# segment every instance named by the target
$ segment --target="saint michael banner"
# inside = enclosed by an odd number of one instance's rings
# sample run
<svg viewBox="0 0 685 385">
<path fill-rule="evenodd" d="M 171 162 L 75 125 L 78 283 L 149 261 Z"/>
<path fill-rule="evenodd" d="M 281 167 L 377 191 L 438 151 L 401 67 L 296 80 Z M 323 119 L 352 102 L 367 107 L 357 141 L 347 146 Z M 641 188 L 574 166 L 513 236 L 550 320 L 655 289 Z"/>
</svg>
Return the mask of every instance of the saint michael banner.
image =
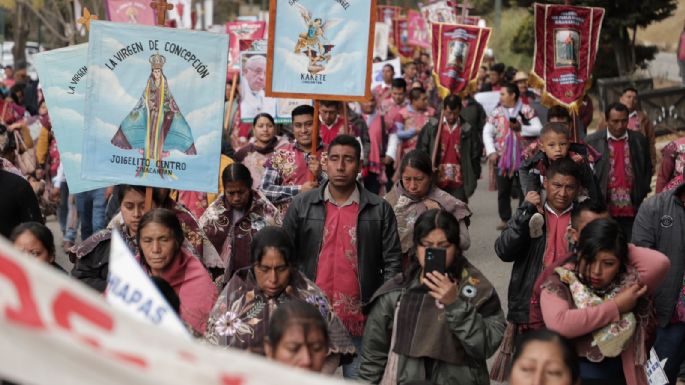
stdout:
<svg viewBox="0 0 685 385">
<path fill-rule="evenodd" d="M 86 78 L 89 72 L 86 64 L 88 44 L 82 44 L 48 51 L 36 55 L 36 65 L 45 98 L 50 114 L 53 132 L 55 136 L 60 154 L 60 160 L 63 166 L 69 189 L 70 194 L 74 194 L 108 186 L 112 183 L 90 181 L 82 178 L 81 173 L 84 127 L 84 112 L 86 85 Z"/>
<path fill-rule="evenodd" d="M 270 5 L 266 95 L 273 97 L 328 100 L 363 101 L 371 97 L 369 86 L 371 77 L 371 65 L 373 50 L 376 5 L 374 0 L 271 0 Z"/>
<path fill-rule="evenodd" d="M 479 68 L 491 33 L 491 29 L 465 25 L 433 23 L 432 28 L 433 43 L 432 48 L 432 54 L 434 65 L 434 70 L 433 74 L 441 97 L 445 97 L 451 93 L 460 93 L 476 75 Z"/>
<path fill-rule="evenodd" d="M 228 47 L 228 35 L 220 34 L 94 21 L 91 25 L 88 53 L 88 72 L 86 92 L 85 123 L 82 176 L 90 180 L 209 192 L 217 192 L 227 64 L 227 50 L 216 47 Z"/>
<path fill-rule="evenodd" d="M 594 66 L 598 44 L 605 9 L 599 8 L 541 4 L 535 4 L 535 52 L 531 82 L 533 86 L 543 90 L 543 104 L 559 104 L 573 111 L 577 111 L 587 89 L 590 85 L 590 77 Z"/>
</svg>

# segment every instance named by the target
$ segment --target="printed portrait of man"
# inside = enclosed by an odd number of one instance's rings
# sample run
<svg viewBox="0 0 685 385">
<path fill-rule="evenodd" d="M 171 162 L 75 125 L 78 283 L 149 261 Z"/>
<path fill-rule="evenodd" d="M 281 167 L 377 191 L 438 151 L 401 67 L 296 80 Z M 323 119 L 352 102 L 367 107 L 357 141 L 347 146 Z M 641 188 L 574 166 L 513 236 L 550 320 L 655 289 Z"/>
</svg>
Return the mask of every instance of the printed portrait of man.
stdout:
<svg viewBox="0 0 685 385">
<path fill-rule="evenodd" d="M 264 112 L 274 115 L 276 106 L 274 98 L 269 98 L 265 96 L 266 71 L 266 58 L 265 54 L 260 53 L 258 54 L 243 54 L 242 77 L 245 80 L 241 82 L 241 118 L 251 118 L 259 113 Z"/>
</svg>

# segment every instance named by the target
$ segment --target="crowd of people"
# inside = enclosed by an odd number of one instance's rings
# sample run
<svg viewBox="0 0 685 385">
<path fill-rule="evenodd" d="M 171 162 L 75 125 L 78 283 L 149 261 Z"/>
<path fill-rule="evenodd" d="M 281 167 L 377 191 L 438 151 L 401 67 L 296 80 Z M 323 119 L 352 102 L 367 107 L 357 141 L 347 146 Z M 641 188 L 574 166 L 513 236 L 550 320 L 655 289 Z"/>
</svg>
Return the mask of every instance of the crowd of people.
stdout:
<svg viewBox="0 0 685 385">
<path fill-rule="evenodd" d="M 306 104 L 292 109 L 292 124 L 276 124 L 273 116 L 257 112 L 247 131 L 233 120 L 223 135 L 218 194 L 153 188 L 152 206 L 146 205 L 144 186 L 121 185 L 70 195 L 39 84 L 8 69 L 0 102 L 0 234 L 10 239 L 16 248 L 66 273 L 55 261 L 59 239 L 73 266 L 68 275 L 101 293 L 106 290 L 112 232 L 119 232 L 133 255 L 170 303 L 193 336 L 214 345 L 242 349 L 296 367 L 331 374 L 340 368 L 344 377 L 371 383 L 487 384 L 491 379 L 517 384 L 648 384 L 645 363 L 653 346 L 674 385 L 685 357 L 685 239 L 682 235 L 685 224 L 685 138 L 664 146 L 658 165 L 653 128 L 637 104 L 638 91 L 628 87 L 606 110 L 596 132 L 586 135 L 594 111 L 587 97 L 576 115 L 559 106 L 544 108 L 536 91 L 529 87 L 527 74 L 497 62 L 483 67 L 464 93 L 440 98 L 435 85 L 429 55 L 422 53 L 404 64 L 401 75 L 389 64 L 382 69 L 383 82 L 372 90 L 372 98 L 362 103 L 321 101 L 318 111 Z M 465 256 L 471 245 L 469 201 L 482 177 L 497 191 L 498 231 L 494 252 L 504 262 L 512 264 L 506 312 L 490 280 Z M 488 112 L 474 97 L 479 92 L 499 92 L 499 104 Z M 62 236 L 56 238 L 44 223 L 51 214 L 57 216 Z M 653 175 L 657 178 L 655 195 L 649 197 Z M 485 361 L 498 353 L 490 372 Z M 239 111 L 238 99 L 226 109 Z"/>
</svg>

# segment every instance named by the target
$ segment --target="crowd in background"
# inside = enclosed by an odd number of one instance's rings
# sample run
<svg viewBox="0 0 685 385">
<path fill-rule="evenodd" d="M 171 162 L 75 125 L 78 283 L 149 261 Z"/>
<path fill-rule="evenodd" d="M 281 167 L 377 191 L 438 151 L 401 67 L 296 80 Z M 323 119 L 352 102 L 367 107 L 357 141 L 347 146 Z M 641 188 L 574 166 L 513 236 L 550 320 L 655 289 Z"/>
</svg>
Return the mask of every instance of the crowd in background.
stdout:
<svg viewBox="0 0 685 385">
<path fill-rule="evenodd" d="M 372 90 L 373 97 L 363 103 L 321 102 L 317 118 L 311 105 L 295 107 L 290 124 L 276 124 L 271 114 L 257 113 L 247 130 L 234 120 L 223 134 L 218 194 L 154 188 L 152 206 L 145 205 L 145 186 L 121 185 L 70 195 L 40 84 L 8 66 L 0 93 L 0 234 L 10 239 L 17 248 L 66 273 L 55 259 L 60 246 L 74 265 L 69 275 L 101 293 L 107 288 L 110 241 L 115 230 L 175 310 L 191 334 L 212 344 L 246 350 L 293 366 L 333 374 L 340 366 L 344 377 L 372 383 L 481 384 L 508 379 L 511 384 L 648 384 L 644 366 L 652 346 L 666 363 L 666 374 L 674 385 L 685 357 L 681 347 L 685 339 L 685 207 L 685 138 L 667 144 L 657 162 L 654 129 L 638 105 L 638 90 L 629 87 L 604 112 L 595 132 L 587 133 L 593 118 L 593 102 L 587 96 L 578 111 L 543 106 L 526 73 L 487 58 L 477 77 L 461 95 L 438 96 L 429 53 L 418 51 L 398 75 L 390 64 L 382 69 L 383 82 Z M 506 312 L 491 282 L 465 257 L 471 244 L 469 202 L 480 178 L 488 178 L 490 187 L 497 190 L 498 222 L 491 225 L 501 232 L 493 249 L 502 262 L 513 263 Z M 475 98 L 479 92 L 499 92 L 497 107 L 488 112 Z M 56 238 L 44 223 L 55 214 L 62 236 Z M 228 106 L 228 111 L 240 110 L 239 96 Z M 489 372 L 485 360 L 499 353 Z M 319 137 L 313 138 L 312 129 L 318 117 Z M 649 197 L 653 175 L 657 181 L 655 194 Z"/>
</svg>

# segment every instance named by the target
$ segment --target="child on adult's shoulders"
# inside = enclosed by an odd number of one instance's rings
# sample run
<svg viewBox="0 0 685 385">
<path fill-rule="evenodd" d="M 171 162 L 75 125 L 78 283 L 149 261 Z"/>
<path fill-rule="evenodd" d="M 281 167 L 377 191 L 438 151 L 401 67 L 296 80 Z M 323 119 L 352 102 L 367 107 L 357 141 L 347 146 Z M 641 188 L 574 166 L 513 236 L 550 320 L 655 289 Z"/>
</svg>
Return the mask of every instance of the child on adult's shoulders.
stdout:
<svg viewBox="0 0 685 385">
<path fill-rule="evenodd" d="M 601 199 L 601 191 L 593 173 L 593 166 L 600 155 L 590 147 L 581 143 L 573 143 L 570 131 L 566 124 L 554 122 L 546 124 L 541 131 L 539 140 L 524 150 L 519 171 L 519 176 L 524 196 L 533 191 L 542 195 L 544 191 L 544 181 L 546 169 L 552 161 L 567 157 L 580 166 L 581 178 L 580 177 L 581 191 L 579 197 L 587 197 L 591 199 Z M 531 237 L 536 238 L 542 235 L 542 227 L 544 223 L 544 208 L 538 204 L 538 212 L 531 219 L 529 223 Z"/>
</svg>

